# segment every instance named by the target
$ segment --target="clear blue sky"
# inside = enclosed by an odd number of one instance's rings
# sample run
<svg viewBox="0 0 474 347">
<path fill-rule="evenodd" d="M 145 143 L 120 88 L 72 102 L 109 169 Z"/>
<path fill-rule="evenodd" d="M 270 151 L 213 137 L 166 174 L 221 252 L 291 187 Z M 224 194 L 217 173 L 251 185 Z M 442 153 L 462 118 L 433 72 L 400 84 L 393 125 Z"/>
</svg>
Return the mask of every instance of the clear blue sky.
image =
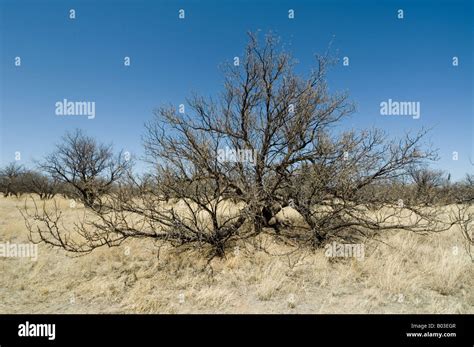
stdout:
<svg viewBox="0 0 474 347">
<path fill-rule="evenodd" d="M 0 0 L 0 110 L 1 118 L 0 165 L 13 161 L 16 150 L 21 152 L 23 165 L 29 165 L 49 152 L 67 129 L 82 128 L 89 134 L 138 155 L 142 154 L 141 137 L 144 123 L 152 118 L 152 109 L 162 104 L 179 104 L 193 92 L 209 96 L 215 95 L 222 89 L 222 77 L 218 69 L 219 64 L 241 54 L 247 39 L 246 31 L 276 31 L 300 63 L 296 71 L 303 73 L 308 72 L 314 62 L 314 54 L 325 51 L 333 35 L 333 52 L 337 57 L 349 56 L 350 67 L 336 66 L 329 74 L 330 91 L 348 91 L 358 110 L 344 126 L 360 128 L 376 126 L 386 130 L 390 136 L 397 136 L 409 130 L 415 131 L 423 126 L 434 127 L 429 138 L 442 158 L 436 166 L 451 172 L 455 180 L 474 170 L 468 159 L 474 162 L 473 59 L 473 1 L 176 1 L 44 1 Z M 55 103 L 65 98 L 73 101 L 96 101 L 96 119 L 90 120 L 85 117 L 60 117 L 55 115 Z M 388 99 L 421 102 L 421 119 L 415 120 L 410 117 L 379 115 L 379 104 Z M 123 56 L 131 56 L 131 67 L 123 66 Z M 76 9 L 76 19 L 71 21 L 68 17 L 70 8 Z M 186 20 L 178 20 L 178 11 L 185 8 Z M 14 67 L 15 56 L 21 56 L 22 67 Z M 459 56 L 459 67 L 452 67 L 452 56 Z M 295 19 L 288 20 L 288 9 L 295 9 Z M 404 9 L 404 20 L 397 19 L 397 9 Z M 459 151 L 459 161 L 452 161 L 452 151 Z"/>
</svg>

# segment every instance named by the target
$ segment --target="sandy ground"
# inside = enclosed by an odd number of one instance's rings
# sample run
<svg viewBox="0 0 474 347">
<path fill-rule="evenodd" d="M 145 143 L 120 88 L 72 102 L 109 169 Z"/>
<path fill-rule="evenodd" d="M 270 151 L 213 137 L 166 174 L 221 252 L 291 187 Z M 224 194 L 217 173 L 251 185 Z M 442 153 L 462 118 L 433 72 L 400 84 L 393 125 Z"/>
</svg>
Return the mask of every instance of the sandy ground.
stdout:
<svg viewBox="0 0 474 347">
<path fill-rule="evenodd" d="M 252 243 L 238 244 L 230 251 L 225 259 L 214 259 L 209 267 L 205 258 L 196 253 L 179 252 L 163 247 L 160 251 L 152 241 L 134 240 L 115 248 L 104 248 L 82 257 L 72 257 L 61 250 L 52 249 L 43 244 L 39 245 L 37 262 L 27 258 L 0 257 L 0 313 L 470 313 L 474 313 L 474 264 L 464 248 L 464 240 L 459 231 L 454 228 L 446 232 L 424 236 L 406 232 L 394 232 L 380 236 L 380 241 L 369 240 L 364 243 L 365 255 L 364 259 L 326 257 L 324 249 L 313 251 L 299 250 L 288 255 L 291 249 L 264 235 Z M 24 199 L 0 197 L 0 243 L 28 243 L 27 232 L 18 207 L 22 207 Z M 62 205 L 71 223 L 75 216 L 68 211 L 68 203 L 63 200 Z M 263 245 L 267 252 L 258 247 Z"/>
</svg>

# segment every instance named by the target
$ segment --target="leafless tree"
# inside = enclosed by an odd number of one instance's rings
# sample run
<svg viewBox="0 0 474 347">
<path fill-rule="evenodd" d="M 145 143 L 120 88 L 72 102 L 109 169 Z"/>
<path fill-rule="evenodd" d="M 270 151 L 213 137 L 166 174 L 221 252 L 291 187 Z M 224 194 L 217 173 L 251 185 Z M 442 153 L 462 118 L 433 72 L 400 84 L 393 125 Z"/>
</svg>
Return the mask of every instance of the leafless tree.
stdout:
<svg viewBox="0 0 474 347">
<path fill-rule="evenodd" d="M 294 74 L 295 60 L 287 53 L 279 50 L 278 40 L 272 34 L 266 37 L 264 43 L 260 45 L 255 35 L 250 34 L 243 61 L 239 67 L 232 64 L 224 66 L 225 78 L 224 90 L 218 102 L 197 96 L 189 100 L 191 112 L 184 114 L 178 113 L 173 107 L 162 107 L 155 112 L 155 119 L 147 126 L 146 149 L 152 158 L 171 157 L 179 167 L 198 167 L 202 172 L 225 181 L 228 191 L 221 192 L 241 199 L 247 203 L 252 213 L 256 232 L 260 232 L 278 210 L 277 206 L 283 202 L 278 197 L 278 191 L 301 164 L 313 160 L 317 155 L 318 135 L 353 111 L 353 106 L 347 99 L 347 94 L 330 95 L 325 82 L 326 70 L 333 60 L 327 55 L 317 57 L 317 67 L 305 79 Z M 237 153 L 251 153 L 252 161 L 219 159 L 217 155 L 219 149 L 228 149 Z"/>
<path fill-rule="evenodd" d="M 49 173 L 75 187 L 89 209 L 83 222 L 67 233 L 62 228 L 60 211 L 37 207 L 33 214 L 24 213 L 32 238 L 74 252 L 86 253 L 105 245 L 114 246 L 131 237 L 160 240 L 183 246 L 211 246 L 212 255 L 223 256 L 230 241 L 257 235 L 269 227 L 282 231 L 274 217 L 284 207 L 290 205 L 300 213 L 307 225 L 299 228 L 290 225 L 280 234 L 318 246 L 332 236 L 346 237 L 368 231 L 404 229 L 420 232 L 448 230 L 457 220 L 446 222 L 434 211 L 420 205 L 409 192 L 407 181 L 411 169 L 420 168 L 425 161 L 436 159 L 436 153 L 426 148 L 423 142 L 425 131 L 396 140 L 387 140 L 386 135 L 377 130 L 343 132 L 337 126 L 355 110 L 346 94 L 330 94 L 326 82 L 326 73 L 333 60 L 328 53 L 316 57 L 316 68 L 303 78 L 294 72 L 295 60 L 280 48 L 278 40 L 272 35 L 266 36 L 262 44 L 254 34 L 249 34 L 249 41 L 239 66 L 232 64 L 224 66 L 225 79 L 223 93 L 216 99 L 194 96 L 188 100 L 188 111 L 180 112 L 173 106 L 162 106 L 154 112 L 154 117 L 147 125 L 143 140 L 150 171 L 140 179 L 132 175 L 123 176 L 125 164 L 118 157 L 113 161 L 109 147 L 103 147 L 79 133 L 67 136 L 54 154 L 48 157 L 43 167 Z M 116 189 L 108 189 L 116 181 Z M 95 198 L 104 193 L 105 199 Z"/>
<path fill-rule="evenodd" d="M 21 178 L 25 171 L 24 166 L 20 165 L 13 161 L 0 171 L 0 190 L 4 195 L 6 197 L 14 195 L 18 197 L 22 193 L 22 189 Z"/>
<path fill-rule="evenodd" d="M 73 132 L 69 132 L 63 137 L 62 142 L 57 145 L 55 151 L 46 157 L 44 161 L 40 164 L 40 168 L 56 180 L 70 185 L 74 190 L 78 198 L 88 207 L 93 207 L 101 196 L 110 191 L 112 185 L 122 177 L 130 166 L 130 162 L 123 155 L 121 151 L 118 155 L 114 155 L 111 145 L 106 145 L 98 143 L 95 139 L 86 135 L 80 130 L 76 130 Z"/>
<path fill-rule="evenodd" d="M 60 185 L 57 179 L 50 177 L 33 170 L 28 170 L 22 175 L 21 179 L 21 183 L 23 190 L 27 193 L 33 193 L 38 195 L 41 200 L 50 199 L 54 197 L 60 190 Z"/>
<path fill-rule="evenodd" d="M 427 168 L 421 167 L 423 168 L 410 168 L 409 173 L 416 187 L 416 196 L 417 200 L 418 200 L 426 205 L 432 204 L 435 200 L 437 193 L 439 194 L 441 189 L 440 189 L 447 181 L 445 173 L 439 170 L 434 170 Z"/>
</svg>

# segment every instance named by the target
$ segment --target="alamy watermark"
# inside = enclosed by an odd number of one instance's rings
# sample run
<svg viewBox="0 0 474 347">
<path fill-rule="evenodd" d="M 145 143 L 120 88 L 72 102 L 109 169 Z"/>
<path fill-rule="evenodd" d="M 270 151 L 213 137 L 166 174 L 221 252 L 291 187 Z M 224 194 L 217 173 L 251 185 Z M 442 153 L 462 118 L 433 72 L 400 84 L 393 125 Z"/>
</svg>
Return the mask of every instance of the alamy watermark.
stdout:
<svg viewBox="0 0 474 347">
<path fill-rule="evenodd" d="M 6 243 L 0 243 L 0 257 L 11 258 L 31 258 L 32 261 L 37 261 L 38 257 L 38 245 L 30 243 L 24 244 L 11 243 L 7 241 Z"/>
<path fill-rule="evenodd" d="M 243 163 L 247 163 L 256 164 L 257 156 L 255 151 L 248 149 L 235 149 L 227 147 L 225 148 L 217 150 L 217 157 L 218 161 L 222 163 L 227 162 L 231 162 L 236 163 L 238 162 Z"/>
<path fill-rule="evenodd" d="M 364 259 L 365 255 L 365 251 L 364 244 L 346 244 L 334 242 L 325 246 L 325 253 L 326 257 L 341 257 L 348 258 L 353 257 L 359 260 Z"/>
<path fill-rule="evenodd" d="M 388 101 L 384 101 L 380 103 L 380 115 L 392 115 L 411 116 L 415 119 L 419 119 L 421 115 L 420 102 L 410 101 L 393 101 L 392 99 L 388 99 Z"/>
<path fill-rule="evenodd" d="M 55 340 L 56 333 L 56 328 L 55 324 L 45 324 L 31 323 L 27 320 L 24 324 L 19 324 L 18 329 L 18 337 L 47 337 L 49 341 Z"/>
<path fill-rule="evenodd" d="M 59 116 L 66 116 L 70 115 L 75 116 L 87 116 L 88 119 L 94 119 L 96 114 L 95 111 L 95 101 L 70 101 L 66 99 L 61 100 L 63 101 L 57 101 L 55 104 L 55 114 Z"/>
</svg>

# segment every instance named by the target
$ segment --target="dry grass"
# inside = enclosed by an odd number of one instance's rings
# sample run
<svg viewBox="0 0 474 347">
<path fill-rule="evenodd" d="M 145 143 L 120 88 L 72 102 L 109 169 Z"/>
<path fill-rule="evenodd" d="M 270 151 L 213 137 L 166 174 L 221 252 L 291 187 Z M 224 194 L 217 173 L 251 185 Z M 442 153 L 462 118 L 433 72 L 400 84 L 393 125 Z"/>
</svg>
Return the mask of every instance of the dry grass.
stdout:
<svg viewBox="0 0 474 347">
<path fill-rule="evenodd" d="M 474 270 L 472 261 L 465 251 L 461 234 L 454 228 L 447 232 L 425 236 L 404 232 L 392 233 L 380 236 L 379 241 L 369 240 L 365 243 L 365 259 L 359 260 L 353 258 L 334 260 L 326 257 L 323 249 L 312 252 L 301 250 L 288 254 L 292 249 L 276 242 L 271 237 L 263 235 L 251 243 L 236 244 L 225 259 L 214 259 L 208 267 L 207 260 L 197 253 L 183 252 L 163 247 L 159 250 L 153 242 L 141 240 L 130 241 L 117 248 L 99 249 L 84 257 L 73 258 L 58 250 L 39 244 L 39 256 L 37 262 L 24 258 L 0 258 L 0 313 L 416 313 L 474 313 Z M 25 226 L 17 207 L 23 206 L 23 199 L 1 197 L 0 202 L 0 242 L 23 243 L 28 242 Z M 68 222 L 73 222 L 81 208 L 70 209 L 68 201 L 61 201 Z M 291 211 L 285 211 L 285 218 L 292 218 Z"/>
</svg>

